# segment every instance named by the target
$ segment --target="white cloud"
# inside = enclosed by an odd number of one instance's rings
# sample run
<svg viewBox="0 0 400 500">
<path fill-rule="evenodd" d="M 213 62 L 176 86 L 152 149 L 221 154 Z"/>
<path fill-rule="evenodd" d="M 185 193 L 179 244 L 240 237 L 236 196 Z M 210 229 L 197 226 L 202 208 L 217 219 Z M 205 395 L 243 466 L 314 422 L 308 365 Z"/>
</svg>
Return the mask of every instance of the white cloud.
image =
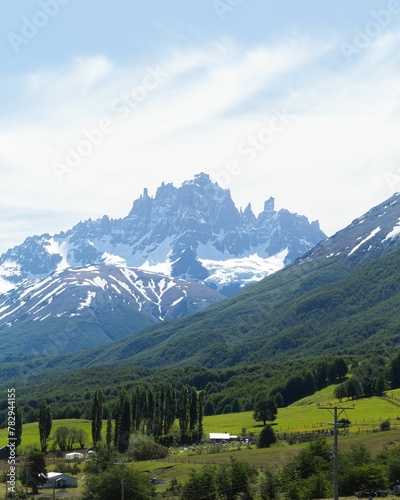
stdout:
<svg viewBox="0 0 400 500">
<path fill-rule="evenodd" d="M 163 180 L 178 183 L 200 171 L 225 173 L 229 162 L 238 161 L 241 173 L 229 176 L 228 185 L 236 202 L 243 206 L 250 200 L 255 210 L 261 210 L 264 199 L 274 195 L 278 205 L 320 220 L 323 229 L 331 233 L 391 194 L 384 178 L 384 169 L 398 154 L 399 113 L 394 104 L 399 101 L 397 53 L 400 43 L 398 35 L 389 32 L 373 41 L 350 65 L 340 52 L 340 40 L 287 39 L 283 42 L 241 50 L 229 40 L 222 40 L 203 48 L 172 50 L 161 60 L 148 62 L 136 67 L 121 67 L 101 55 L 91 58 L 74 60 L 70 64 L 44 70 L 4 83 L 13 100 L 13 111 L 8 108 L 0 120 L 0 168 L 2 172 L 2 204 L 15 207 L 23 206 L 30 210 L 60 210 L 92 216 L 104 213 L 114 216 L 124 216 L 145 185 L 153 192 Z M 82 130 L 98 129 L 103 118 L 107 118 L 112 129 L 80 164 L 63 175 L 61 183 L 53 170 L 54 162 L 64 163 L 68 147 L 75 149 L 85 138 Z M 268 125 L 275 114 L 286 110 L 291 116 L 290 122 L 250 161 L 239 150 L 239 146 Z M 131 109 L 126 104 L 127 96 L 131 99 Z"/>
</svg>

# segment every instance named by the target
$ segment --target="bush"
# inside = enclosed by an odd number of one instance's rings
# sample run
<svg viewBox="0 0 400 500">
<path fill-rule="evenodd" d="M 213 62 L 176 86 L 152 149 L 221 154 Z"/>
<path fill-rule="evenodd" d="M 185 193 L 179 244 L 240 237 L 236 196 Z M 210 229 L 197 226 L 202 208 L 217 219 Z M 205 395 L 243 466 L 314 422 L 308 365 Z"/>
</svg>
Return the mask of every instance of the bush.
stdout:
<svg viewBox="0 0 400 500">
<path fill-rule="evenodd" d="M 382 421 L 380 425 L 380 430 L 383 431 L 389 431 L 391 428 L 391 424 L 389 419 Z"/>
<path fill-rule="evenodd" d="M 350 467 L 341 474 L 339 481 L 339 489 L 341 495 L 350 495 L 354 493 L 354 491 L 358 491 L 370 489 L 384 489 L 386 486 L 388 481 L 386 467 L 372 463 Z"/>
<path fill-rule="evenodd" d="M 57 470 L 62 473 L 68 474 L 77 475 L 81 472 L 80 465 L 79 467 L 78 463 L 71 464 L 63 462 L 60 462 L 57 466 Z"/>
<path fill-rule="evenodd" d="M 187 500 L 212 500 L 216 499 L 251 498 L 251 486 L 257 476 L 257 471 L 246 462 L 231 457 L 230 462 L 223 465 L 208 464 L 203 466 L 201 470 L 192 470 L 188 482 L 184 484 L 181 498 Z"/>
<path fill-rule="evenodd" d="M 299 437 L 295 434 L 290 434 L 287 439 L 288 444 L 290 445 L 294 445 L 298 443 L 299 441 Z"/>
<path fill-rule="evenodd" d="M 276 471 L 269 467 L 265 472 L 260 485 L 260 495 L 262 500 L 279 500 L 279 494 L 278 489 L 279 483 Z"/>
<path fill-rule="evenodd" d="M 387 459 L 387 463 L 386 467 L 387 467 L 388 478 L 390 483 L 395 484 L 400 476 L 400 450 L 399 446 L 397 446 L 391 450 L 387 450 L 386 455 Z"/>
<path fill-rule="evenodd" d="M 88 474 L 86 477 L 84 494 L 82 498 L 85 500 L 108 500 L 121 498 L 121 465 L 113 465 L 104 471 L 98 474 Z M 133 467 L 125 466 L 124 471 L 124 477 L 125 493 L 124 498 L 127 500 L 147 500 L 154 497 L 155 493 L 155 486 L 150 482 L 146 476 L 139 472 Z"/>
<path fill-rule="evenodd" d="M 137 461 L 143 461 L 148 460 L 161 459 L 165 458 L 168 454 L 168 449 L 160 444 L 155 442 L 151 437 L 141 436 L 132 442 L 127 453 L 128 455 L 133 457 Z"/>
<path fill-rule="evenodd" d="M 258 448 L 267 448 L 269 447 L 277 441 L 277 438 L 273 429 L 271 425 L 266 425 L 262 430 L 257 440 L 256 444 Z"/>
</svg>

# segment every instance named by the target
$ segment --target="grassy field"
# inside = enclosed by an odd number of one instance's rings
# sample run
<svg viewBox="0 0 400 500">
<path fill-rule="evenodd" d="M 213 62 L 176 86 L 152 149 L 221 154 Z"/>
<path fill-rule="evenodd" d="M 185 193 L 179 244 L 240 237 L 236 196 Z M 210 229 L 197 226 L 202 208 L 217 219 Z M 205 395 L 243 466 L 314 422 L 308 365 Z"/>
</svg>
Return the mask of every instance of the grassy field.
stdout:
<svg viewBox="0 0 400 500">
<path fill-rule="evenodd" d="M 279 435 L 296 433 L 307 434 L 323 430 L 330 434 L 333 417 L 327 409 L 320 408 L 335 403 L 347 410 L 338 416 L 347 418 L 353 423 L 345 434 L 341 431 L 339 437 L 339 450 L 347 451 L 353 443 L 363 442 L 370 451 L 375 452 L 395 443 L 400 443 L 400 390 L 390 391 L 382 398 L 372 398 L 357 400 L 354 407 L 352 402 L 339 402 L 333 398 L 333 387 L 329 387 L 309 397 L 304 399 L 289 407 L 280 409 L 274 425 L 275 430 Z M 163 461 L 151 461 L 134 464 L 138 469 L 165 482 L 157 487 L 157 491 L 165 491 L 173 478 L 183 483 L 191 469 L 200 467 L 205 463 L 223 463 L 233 456 L 239 457 L 261 470 L 268 466 L 280 467 L 291 457 L 297 454 L 305 444 L 289 445 L 286 440 L 282 440 L 269 449 L 258 449 L 254 446 L 249 447 L 229 444 L 217 447 L 210 445 L 191 447 L 183 451 L 182 447 L 177 447 L 169 458 Z M 240 436 L 244 433 L 258 435 L 263 425 L 254 421 L 252 412 L 240 413 L 204 417 L 204 430 L 207 437 L 210 432 L 226 432 Z M 39 447 L 38 423 L 24 424 L 20 454 L 34 447 Z M 85 447 L 91 446 L 91 421 L 87 420 L 70 419 L 53 421 L 52 434 L 59 427 L 63 426 L 85 430 L 89 436 Z M 379 430 L 381 421 L 390 419 L 392 430 L 383 432 Z M 0 429 L 0 447 L 7 444 L 7 429 Z M 64 498 L 80 498 L 81 486 L 77 490 L 69 492 Z M 5 496 L 5 485 L 0 483 L 0 497 Z M 47 496 L 51 499 L 51 494 L 43 492 L 37 497 L 43 499 Z M 48 470 L 54 470 L 54 465 L 49 461 Z M 50 440 L 48 450 L 53 446 Z M 332 436 L 328 436 L 328 440 L 333 440 Z"/>
<path fill-rule="evenodd" d="M 40 445 L 38 423 L 34 423 L 24 424 L 23 429 L 21 445 L 19 449 L 20 453 L 24 453 L 30 449 L 35 447 L 39 449 Z M 52 427 L 51 438 L 57 428 L 62 427 L 81 429 L 86 430 L 88 437 L 87 442 L 84 446 L 88 447 L 92 444 L 91 433 L 91 420 L 73 419 L 66 419 L 64 420 L 53 420 Z M 0 447 L 7 444 L 7 429 L 0 429 Z M 52 442 L 50 438 L 49 442 L 48 450 L 51 450 Z M 78 448 L 78 444 L 74 447 Z"/>
<path fill-rule="evenodd" d="M 400 390 L 388 391 L 386 397 L 382 398 L 375 397 L 358 400 L 354 402 L 347 402 L 339 403 L 333 396 L 333 386 L 329 387 L 286 408 L 279 409 L 277 418 L 274 424 L 275 433 L 307 433 L 320 430 L 330 430 L 333 417 L 328 410 L 323 410 L 318 404 L 325 406 L 330 404 L 337 404 L 348 409 L 338 416 L 348 418 L 352 423 L 348 433 L 370 433 L 379 429 L 382 421 L 389 418 L 392 428 L 400 430 Z M 204 417 L 204 430 L 206 437 L 211 432 L 227 432 L 231 434 L 241 436 L 244 429 L 246 434 L 258 434 L 262 428 L 262 424 L 253 420 L 253 412 L 245 412 Z M 24 424 L 22 439 L 21 453 L 32 447 L 39 446 L 39 432 L 37 423 Z M 87 447 L 91 446 L 91 421 L 75 419 L 53 420 L 52 435 L 57 428 L 62 426 L 79 428 L 85 430 L 88 435 L 88 442 L 84 444 Z M 0 429 L 0 447 L 7 444 L 7 429 Z M 50 440 L 49 450 L 52 444 Z"/>
<path fill-rule="evenodd" d="M 348 409 L 339 416 L 339 418 L 347 418 L 353 423 L 348 431 L 352 433 L 363 432 L 371 432 L 380 428 L 380 424 L 383 420 L 390 419 L 392 426 L 400 429 L 400 390 L 388 391 L 385 398 L 372 397 L 355 401 L 353 407 L 353 402 L 339 402 L 333 398 L 333 385 L 288 407 L 279 409 L 277 418 L 273 425 L 276 433 L 300 433 L 333 428 L 330 424 L 334 419 L 328 410 L 322 410 L 321 406 L 336 404 Z M 247 433 L 253 432 L 257 436 L 263 425 L 254 421 L 252 412 L 240 412 L 242 413 L 211 416 L 204 418 L 204 430 L 206 434 L 213 432 L 226 432 L 236 435 L 241 435 L 244 427 Z"/>
</svg>

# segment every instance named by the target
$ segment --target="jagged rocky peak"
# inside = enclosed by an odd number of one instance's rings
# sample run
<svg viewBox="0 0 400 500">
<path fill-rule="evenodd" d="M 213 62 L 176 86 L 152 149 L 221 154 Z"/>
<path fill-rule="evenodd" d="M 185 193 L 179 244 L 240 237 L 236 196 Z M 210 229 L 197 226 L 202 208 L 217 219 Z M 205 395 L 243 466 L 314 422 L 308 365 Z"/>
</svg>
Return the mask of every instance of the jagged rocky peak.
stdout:
<svg viewBox="0 0 400 500">
<path fill-rule="evenodd" d="M 194 179 L 190 179 L 183 182 L 184 185 L 187 184 L 208 185 L 213 183 L 212 182 L 209 175 L 203 172 L 198 173 L 200 174 L 195 174 L 193 178 Z"/>
<path fill-rule="evenodd" d="M 95 221 L 88 220 L 80 223 L 65 233 L 37 236 L 0 257 L 0 286 L 3 280 L 14 285 L 28 279 L 44 276 L 68 267 L 113 262 L 123 265 L 157 271 L 171 276 L 182 277 L 203 282 L 220 290 L 234 290 L 258 280 L 301 256 L 326 237 L 317 224 L 310 224 L 306 217 L 283 210 L 276 211 L 272 197 L 265 202 L 264 209 L 256 218 L 249 203 L 243 212 L 236 207 L 229 190 L 222 188 L 205 173 L 201 172 L 177 187 L 170 183 L 161 183 L 153 197 L 146 188 L 134 202 L 128 215 L 122 219 L 111 219 L 106 216 Z"/>
<path fill-rule="evenodd" d="M 162 182 L 161 186 L 157 189 L 155 199 L 161 199 L 168 198 L 172 196 L 176 193 L 177 189 L 177 188 L 174 187 L 172 183 L 167 183 Z"/>
<path fill-rule="evenodd" d="M 204 201 L 208 201 L 212 205 L 219 202 L 227 203 L 234 206 L 229 189 L 222 189 L 217 183 L 212 181 L 209 175 L 202 172 L 202 173 L 195 175 L 194 178 L 183 182 L 181 186 L 178 190 L 187 193 L 196 193 L 202 196 Z"/>
<path fill-rule="evenodd" d="M 220 189 L 217 183 L 213 183 L 209 175 L 203 172 L 198 173 L 200 174 L 195 174 L 193 178 L 194 179 L 190 179 L 183 182 L 182 185 L 196 185 L 200 187 L 210 187 L 215 186 L 219 189 Z"/>
<path fill-rule="evenodd" d="M 177 188 L 170 183 L 162 183 L 157 192 L 151 203 L 146 203 L 147 217 L 151 212 L 151 216 L 155 221 L 161 217 L 173 217 L 175 225 L 179 227 L 183 226 L 192 228 L 193 225 L 209 225 L 209 236 L 214 231 L 218 232 L 228 227 L 232 229 L 240 225 L 240 216 L 228 190 L 224 190 L 211 180 L 208 174 L 200 173 L 192 179 L 185 181 Z M 136 206 L 137 202 L 134 202 L 134 210 L 130 213 L 137 214 Z M 144 196 L 139 199 L 140 204 L 143 205 Z"/>
<path fill-rule="evenodd" d="M 181 186 L 178 190 L 186 193 L 189 192 L 195 192 L 200 193 L 207 198 L 213 201 L 226 198 L 232 199 L 231 198 L 229 190 L 225 190 L 220 188 L 218 184 L 212 181 L 209 175 L 204 173 L 201 173 L 194 176 L 194 178 L 183 182 Z"/>
<path fill-rule="evenodd" d="M 272 197 L 270 197 L 266 202 L 265 200 L 264 207 L 264 211 L 267 212 L 275 212 L 275 199 Z"/>
<path fill-rule="evenodd" d="M 143 193 L 140 197 L 133 202 L 133 205 L 131 210 L 127 217 L 128 218 L 134 217 L 137 218 L 145 218 L 149 217 L 152 209 L 153 203 L 153 198 L 150 197 L 148 193 L 148 189 L 144 187 Z"/>
<path fill-rule="evenodd" d="M 242 217 L 243 221 L 247 222 L 251 222 L 255 221 L 256 218 L 253 212 L 251 205 L 249 202 L 245 209 L 242 213 Z"/>
</svg>

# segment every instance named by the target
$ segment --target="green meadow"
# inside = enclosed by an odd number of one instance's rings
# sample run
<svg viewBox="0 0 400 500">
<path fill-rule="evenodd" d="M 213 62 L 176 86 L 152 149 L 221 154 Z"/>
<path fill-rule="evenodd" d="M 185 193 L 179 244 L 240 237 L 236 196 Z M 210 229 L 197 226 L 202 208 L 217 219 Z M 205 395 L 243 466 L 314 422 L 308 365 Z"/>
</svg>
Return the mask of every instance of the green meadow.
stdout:
<svg viewBox="0 0 400 500">
<path fill-rule="evenodd" d="M 73 419 L 66 419 L 64 420 L 53 420 L 52 425 L 52 430 L 49 442 L 48 450 L 50 450 L 52 446 L 51 438 L 56 429 L 60 427 L 64 427 L 82 429 L 86 431 L 88 436 L 87 443 L 85 443 L 85 447 L 89 447 L 92 443 L 91 434 L 91 420 Z M 32 448 L 40 448 L 39 432 L 38 423 L 23 424 L 22 442 L 19 448 L 20 454 Z M 0 429 L 0 447 L 7 444 L 7 429 Z M 75 448 L 80 447 L 76 443 Z"/>
<path fill-rule="evenodd" d="M 346 410 L 338 410 L 338 418 L 346 418 L 352 421 L 347 433 L 351 435 L 361 434 L 364 440 L 369 435 L 380 429 L 381 421 L 390 420 L 392 430 L 400 429 L 400 390 L 387 391 L 386 396 L 366 398 L 354 401 L 346 401 L 340 402 L 333 397 L 334 386 L 331 386 L 288 407 L 279 409 L 277 419 L 273 424 L 275 432 L 279 434 L 308 433 L 323 430 L 329 432 L 332 428 L 333 410 L 323 409 L 321 407 L 336 405 Z M 233 435 L 253 434 L 257 436 L 262 428 L 262 423 L 254 421 L 252 411 L 204 417 L 203 425 L 206 438 L 213 432 L 226 432 Z M 31 423 L 23 425 L 22 443 L 20 449 L 21 453 L 32 447 L 39 447 L 39 438 L 38 423 Z M 66 419 L 64 420 L 53 420 L 52 435 L 57 428 L 63 426 L 85 430 L 89 436 L 85 447 L 91 446 L 91 420 Z M 0 429 L 0 446 L 7 444 L 7 429 Z M 53 446 L 50 438 L 48 450 Z"/>
<path fill-rule="evenodd" d="M 332 428 L 333 416 L 333 410 L 321 409 L 331 404 L 345 409 L 344 411 L 338 410 L 338 418 L 346 418 L 351 421 L 350 433 L 365 432 L 371 432 L 380 428 L 380 423 L 384 420 L 390 419 L 392 427 L 400 428 L 400 390 L 388 391 L 385 397 L 374 397 L 350 401 L 339 401 L 334 399 L 333 392 L 335 386 L 331 386 L 311 396 L 303 399 L 288 407 L 279 409 L 277 419 L 273 424 L 276 433 L 302 433 Z M 262 423 L 253 421 L 253 412 L 245 412 L 204 417 L 204 430 L 207 436 L 209 432 L 227 432 L 234 435 L 241 435 L 245 427 L 247 433 L 253 433 L 257 435 L 262 427 Z"/>
<path fill-rule="evenodd" d="M 400 390 L 388 391 L 384 397 L 375 397 L 357 400 L 340 402 L 333 397 L 334 385 L 299 401 L 289 407 L 279 409 L 277 419 L 273 424 L 276 432 L 280 434 L 286 433 L 286 440 L 281 440 L 269 449 L 259 449 L 253 446 L 235 444 L 215 445 L 207 444 L 190 447 L 176 447 L 166 460 L 139 462 L 133 465 L 145 473 L 164 482 L 156 487 L 158 492 L 163 492 L 170 486 L 173 479 L 184 483 L 190 470 L 199 468 L 206 463 L 225 463 L 232 455 L 246 461 L 261 471 L 267 467 L 280 467 L 291 457 L 295 456 L 306 444 L 298 443 L 291 445 L 288 441 L 289 434 L 303 434 L 325 430 L 329 440 L 333 440 L 331 434 L 333 415 L 331 410 L 325 408 L 332 404 L 345 409 L 343 413 L 339 409 L 339 418 L 348 418 L 352 424 L 346 432 L 339 430 L 339 450 L 347 451 L 353 443 L 361 442 L 373 453 L 395 443 L 400 443 Z M 212 432 L 227 432 L 234 435 L 251 434 L 258 435 L 263 425 L 254 421 L 252 412 L 237 413 L 204 417 L 204 430 L 206 437 Z M 39 447 L 38 423 L 24 424 L 20 454 L 34 447 Z M 88 435 L 87 447 L 91 447 L 91 421 L 77 419 L 53 420 L 52 434 L 58 427 L 65 426 L 71 428 L 84 429 Z M 7 429 L 0 429 L 0 446 L 7 444 Z M 380 425 L 383 420 L 390 420 L 392 430 L 380 431 Z M 5 492 L 4 485 L 0 483 L 0 496 Z M 57 466 L 49 460 L 49 471 Z M 82 486 L 74 493 L 80 495 Z M 80 477 L 84 473 L 82 464 Z M 48 447 L 52 447 L 51 439 Z"/>
</svg>

